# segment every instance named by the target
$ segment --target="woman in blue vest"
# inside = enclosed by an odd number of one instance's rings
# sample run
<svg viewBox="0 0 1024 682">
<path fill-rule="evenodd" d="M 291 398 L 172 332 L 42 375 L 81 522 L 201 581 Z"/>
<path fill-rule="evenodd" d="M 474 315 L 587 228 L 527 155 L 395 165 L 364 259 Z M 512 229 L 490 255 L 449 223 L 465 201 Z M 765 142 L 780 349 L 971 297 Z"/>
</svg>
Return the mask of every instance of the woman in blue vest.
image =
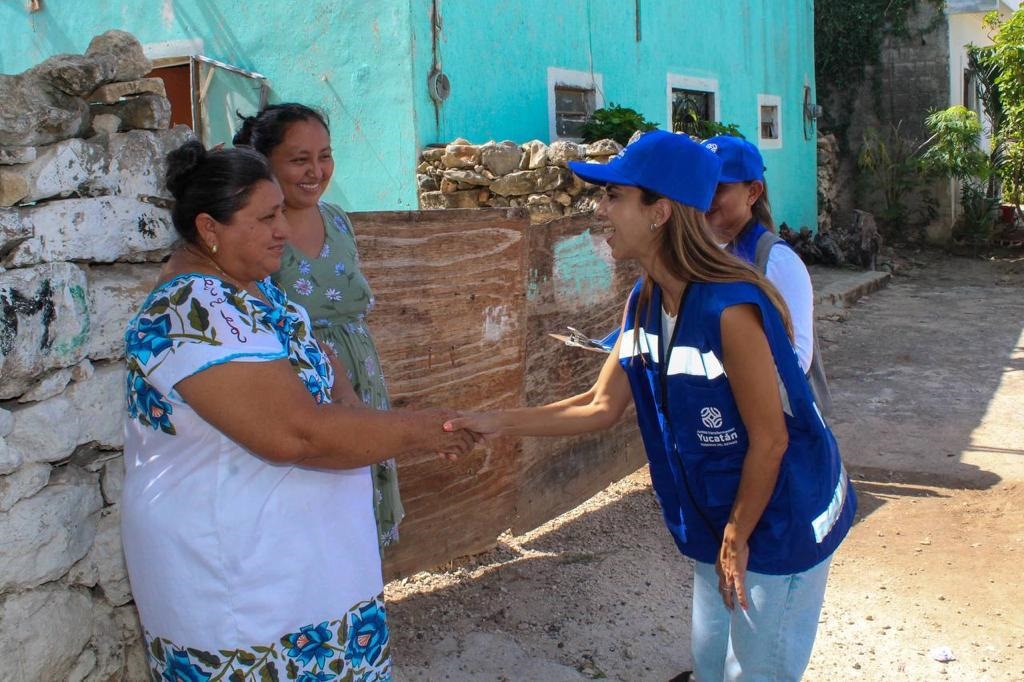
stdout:
<svg viewBox="0 0 1024 682">
<path fill-rule="evenodd" d="M 616 422 L 633 399 L 654 485 L 668 528 L 681 551 L 695 560 L 692 646 L 696 678 L 701 682 L 724 680 L 799 680 L 810 658 L 831 556 L 852 525 L 856 503 L 833 436 L 820 415 L 792 345 L 789 315 L 776 289 L 758 272 L 718 246 L 707 229 L 704 218 L 716 189 L 723 162 L 711 151 L 682 135 L 652 130 L 606 165 L 571 163 L 572 170 L 584 180 L 607 186 L 598 211 L 615 229 L 608 241 L 615 259 L 638 261 L 644 272 L 627 301 L 620 335 L 594 386 L 585 393 L 541 407 L 462 415 L 444 428 L 466 428 L 491 436 L 563 436 L 606 429 Z"/>
<path fill-rule="evenodd" d="M 787 306 L 792 320 L 794 344 L 801 366 L 808 375 L 820 410 L 827 416 L 831 410 L 831 401 L 823 366 L 814 335 L 814 298 L 811 279 L 806 267 L 796 252 L 783 240 L 774 234 L 775 229 L 764 174 L 765 169 L 763 159 L 757 146 L 740 137 L 722 135 L 707 139 L 703 145 L 722 159 L 722 173 L 706 219 L 716 241 L 742 260 L 752 264 L 776 287 Z"/>
</svg>

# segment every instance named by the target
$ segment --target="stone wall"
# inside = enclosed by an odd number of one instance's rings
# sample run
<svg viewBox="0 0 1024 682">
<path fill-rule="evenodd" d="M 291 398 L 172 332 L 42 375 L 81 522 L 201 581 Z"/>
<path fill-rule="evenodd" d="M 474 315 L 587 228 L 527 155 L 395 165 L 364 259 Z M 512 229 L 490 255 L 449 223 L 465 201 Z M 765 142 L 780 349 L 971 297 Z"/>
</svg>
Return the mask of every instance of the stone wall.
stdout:
<svg viewBox="0 0 1024 682">
<path fill-rule="evenodd" d="M 165 154 L 192 136 L 186 127 L 168 130 L 170 108 L 160 80 L 142 78 L 152 67 L 131 35 L 114 30 L 93 40 L 85 55 L 57 55 L 21 75 L 0 75 L 0 545 L 0 680 L 140 680 L 149 678 L 121 550 L 119 504 L 123 470 L 123 334 L 125 325 L 155 280 L 162 260 L 175 239 L 161 173 Z"/>
<path fill-rule="evenodd" d="M 831 223 L 847 227 L 856 220 L 855 209 L 871 210 L 881 204 L 881 198 L 866 193 L 858 179 L 857 159 L 866 129 L 873 128 L 884 134 L 891 126 L 898 126 L 901 136 L 921 144 L 927 137 L 924 120 L 931 111 L 949 106 L 949 25 L 943 11 L 929 2 L 920 2 L 908 22 L 909 36 L 888 36 L 883 43 L 879 64 L 868 67 L 865 80 L 854 93 L 834 93 L 824 102 L 826 121 L 835 124 L 847 119 L 849 125 L 840 144 L 841 156 L 835 175 L 836 197 L 831 213 Z M 919 192 L 907 198 L 912 212 L 924 215 L 922 200 L 932 204 L 938 214 L 935 220 L 940 223 L 952 221 L 947 184 L 932 182 L 921 196 Z"/>
<path fill-rule="evenodd" d="M 587 145 L 561 140 L 547 145 L 537 139 L 521 145 L 511 141 L 490 141 L 477 146 L 461 138 L 445 146 L 431 147 L 422 151 L 417 172 L 420 209 L 499 207 L 525 207 L 535 223 L 570 214 L 593 211 L 597 187 L 578 179 L 567 167 L 567 162 L 577 160 L 605 162 L 623 149 L 616 141 L 605 139 Z"/>
</svg>

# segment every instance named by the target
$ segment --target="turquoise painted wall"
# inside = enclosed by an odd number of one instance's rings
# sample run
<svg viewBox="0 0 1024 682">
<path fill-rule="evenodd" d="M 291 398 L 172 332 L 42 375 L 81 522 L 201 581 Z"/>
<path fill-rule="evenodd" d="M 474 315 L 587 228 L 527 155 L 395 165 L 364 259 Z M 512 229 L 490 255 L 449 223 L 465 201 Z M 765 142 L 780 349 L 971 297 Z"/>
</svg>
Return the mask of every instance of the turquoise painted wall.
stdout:
<svg viewBox="0 0 1024 682">
<path fill-rule="evenodd" d="M 6 28 L 0 56 L 0 73 L 17 73 L 58 52 L 83 52 L 92 36 L 113 27 L 133 32 L 144 43 L 201 38 L 206 56 L 268 75 L 275 100 L 295 100 L 321 107 L 330 115 L 338 168 L 328 196 L 350 210 L 416 208 L 415 167 L 420 146 L 464 136 L 477 143 L 489 139 L 548 140 L 547 67 L 602 73 L 604 101 L 630 106 L 666 127 L 666 73 L 718 80 L 720 120 L 737 124 L 748 138 L 756 136 L 758 92 L 782 96 L 784 147 L 764 152 L 776 218 L 795 227 L 816 224 L 816 142 L 803 139 L 803 83 L 813 84 L 813 0 L 748 0 L 744 2 L 707 2 L 703 0 L 640 0 L 641 40 L 636 40 L 634 2 L 620 0 L 408 0 L 283 2 L 279 0 L 47 0 L 41 12 L 29 14 L 20 2 L 0 3 L 0 21 Z M 428 96 L 426 82 L 435 54 L 430 12 L 436 3 L 441 19 L 435 55 L 452 81 L 452 97 L 437 107 Z"/>
<path fill-rule="evenodd" d="M 763 150 L 776 221 L 816 228 L 816 139 L 804 140 L 802 108 L 805 82 L 813 88 L 813 0 L 747 0 L 743 2 L 708 2 L 704 0 L 639 0 L 641 39 L 636 41 L 635 3 L 624 0 L 494 0 L 484 4 L 467 0 L 437 0 L 442 20 L 438 50 L 439 61 L 452 83 L 452 95 L 441 107 L 436 122 L 434 108 L 424 89 L 431 62 L 430 0 L 412 0 L 415 42 L 417 130 L 422 143 L 443 142 L 462 136 L 476 143 L 492 139 L 549 139 L 547 73 L 548 66 L 602 74 L 604 102 L 632 107 L 667 128 L 666 78 L 668 73 L 718 80 L 720 121 L 737 124 L 747 138 L 757 140 L 758 94 L 780 95 L 782 102 L 783 148 Z"/>
<path fill-rule="evenodd" d="M 17 74 L 56 52 L 82 53 L 93 36 L 113 27 L 133 32 L 143 44 L 197 38 L 204 40 L 204 55 L 268 76 L 275 101 L 293 100 L 323 108 L 330 115 L 337 170 L 327 197 L 352 210 L 412 209 L 417 206 L 414 170 L 418 149 L 415 112 L 411 103 L 412 74 L 409 0 L 343 1 L 209 0 L 46 0 L 40 12 L 29 14 L 23 1 L 0 2 L 0 25 L 5 26 L 0 51 L 0 73 Z"/>
</svg>

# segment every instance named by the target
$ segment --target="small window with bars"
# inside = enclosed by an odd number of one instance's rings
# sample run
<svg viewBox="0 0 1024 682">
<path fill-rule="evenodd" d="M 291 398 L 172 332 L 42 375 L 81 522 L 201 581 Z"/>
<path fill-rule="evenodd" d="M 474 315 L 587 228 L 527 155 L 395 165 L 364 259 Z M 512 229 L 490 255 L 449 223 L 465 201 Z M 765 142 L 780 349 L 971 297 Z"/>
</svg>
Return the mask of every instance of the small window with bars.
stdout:
<svg viewBox="0 0 1024 682">
<path fill-rule="evenodd" d="M 595 110 L 595 90 L 559 85 L 554 87 L 555 101 L 555 123 L 556 133 L 559 138 L 580 139 L 582 126 L 588 120 Z"/>
</svg>

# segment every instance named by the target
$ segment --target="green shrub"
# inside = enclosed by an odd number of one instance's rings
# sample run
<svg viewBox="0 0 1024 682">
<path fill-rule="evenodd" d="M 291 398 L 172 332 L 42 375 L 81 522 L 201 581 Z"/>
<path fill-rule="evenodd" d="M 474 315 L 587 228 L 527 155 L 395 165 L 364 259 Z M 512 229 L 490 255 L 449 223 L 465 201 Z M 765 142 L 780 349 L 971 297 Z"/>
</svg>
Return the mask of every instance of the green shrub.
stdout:
<svg viewBox="0 0 1024 682">
<path fill-rule="evenodd" d="M 581 130 L 583 142 L 592 142 L 602 139 L 612 139 L 622 145 L 626 145 L 633 134 L 638 130 L 644 132 L 656 129 L 658 124 L 646 120 L 638 111 L 611 103 L 608 107 L 596 110 L 588 121 L 584 123 Z"/>
</svg>

